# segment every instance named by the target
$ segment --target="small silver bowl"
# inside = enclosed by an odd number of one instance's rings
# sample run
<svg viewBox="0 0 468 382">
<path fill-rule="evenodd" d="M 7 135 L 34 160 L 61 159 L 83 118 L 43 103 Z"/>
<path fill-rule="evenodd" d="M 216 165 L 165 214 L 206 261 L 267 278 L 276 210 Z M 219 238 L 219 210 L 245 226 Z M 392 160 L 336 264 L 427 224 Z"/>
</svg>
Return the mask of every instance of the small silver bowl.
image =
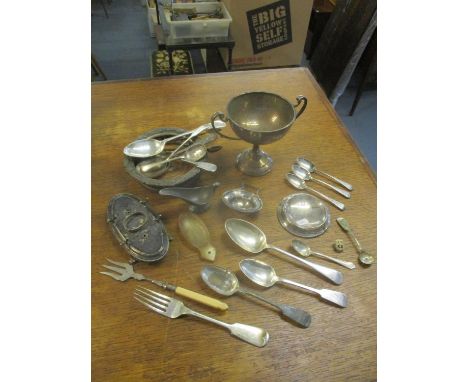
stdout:
<svg viewBox="0 0 468 382">
<path fill-rule="evenodd" d="M 246 189 L 247 185 L 242 185 L 241 187 L 223 192 L 222 200 L 226 206 L 230 208 L 239 212 L 246 213 L 253 213 L 257 212 L 261 210 L 263 206 L 263 202 L 258 194 L 258 190 L 254 192 L 249 191 Z"/>
<path fill-rule="evenodd" d="M 294 235 L 301 237 L 310 238 L 318 236 L 324 233 L 330 225 L 330 213 L 328 208 L 323 201 L 307 193 L 295 193 L 284 198 L 277 207 L 277 216 L 280 223 L 287 231 Z"/>
</svg>

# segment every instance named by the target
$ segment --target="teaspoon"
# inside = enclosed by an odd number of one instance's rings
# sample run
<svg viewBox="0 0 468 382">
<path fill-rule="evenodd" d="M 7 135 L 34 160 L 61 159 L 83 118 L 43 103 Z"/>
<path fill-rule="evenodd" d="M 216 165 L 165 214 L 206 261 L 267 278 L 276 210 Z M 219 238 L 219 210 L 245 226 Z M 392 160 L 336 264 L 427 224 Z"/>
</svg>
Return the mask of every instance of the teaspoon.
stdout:
<svg viewBox="0 0 468 382">
<path fill-rule="evenodd" d="M 240 287 L 238 279 L 235 274 L 227 269 L 215 266 L 209 265 L 203 267 L 201 271 L 201 276 L 203 280 L 211 289 L 220 294 L 226 296 L 231 296 L 237 293 L 239 293 L 252 296 L 277 308 L 281 311 L 282 315 L 295 322 L 305 328 L 309 327 L 311 320 L 310 314 L 302 310 L 283 304 L 276 303 L 257 294 L 249 290 Z"/>
<path fill-rule="evenodd" d="M 230 237 L 238 246 L 251 253 L 259 253 L 266 249 L 272 249 L 297 261 L 318 273 L 330 281 L 338 285 L 343 282 L 343 277 L 342 273 L 333 269 L 311 262 L 277 247 L 270 245 L 267 243 L 265 234 L 255 225 L 242 219 L 230 218 L 225 221 L 225 229 Z"/>
<path fill-rule="evenodd" d="M 302 190 L 306 189 L 315 194 L 321 198 L 327 201 L 342 211 L 346 208 L 344 204 L 321 193 L 311 188 L 306 185 L 304 180 L 292 173 L 288 173 L 286 176 L 286 180 L 294 187 L 297 189 Z"/>
<path fill-rule="evenodd" d="M 245 259 L 240 262 L 240 268 L 246 277 L 258 285 L 266 287 L 270 287 L 277 283 L 287 284 L 302 288 L 308 291 L 318 295 L 324 300 L 335 304 L 343 308 L 347 307 L 347 296 L 341 292 L 325 289 L 318 289 L 290 280 L 278 277 L 273 267 L 268 264 L 258 260 L 252 259 Z"/>
<path fill-rule="evenodd" d="M 349 235 L 353 242 L 358 252 L 358 258 L 361 263 L 367 266 L 373 264 L 375 260 L 374 257 L 365 250 L 357 239 L 347 220 L 342 217 L 338 217 L 336 220 L 342 229 Z"/>
<path fill-rule="evenodd" d="M 355 265 L 351 262 L 345 261 L 331 257 L 321 253 L 310 250 L 312 249 L 308 245 L 301 241 L 296 239 L 292 240 L 293 247 L 301 256 L 307 257 L 311 255 L 328 260 L 343 266 L 349 269 L 355 269 Z"/>
<path fill-rule="evenodd" d="M 316 178 L 312 177 L 311 173 L 307 170 L 299 165 L 300 164 L 294 163 L 296 164 L 293 164 L 291 169 L 295 175 L 304 180 L 309 180 L 315 182 L 324 186 L 328 188 L 349 199 L 351 196 L 350 192 L 338 187 L 336 187 L 328 183 Z"/>
<path fill-rule="evenodd" d="M 354 190 L 353 189 L 352 185 L 333 176 L 319 170 L 315 167 L 314 163 L 313 163 L 305 158 L 301 157 L 297 157 L 296 161 L 299 165 L 307 170 L 311 173 L 316 173 L 323 176 L 328 178 L 344 187 L 350 191 Z"/>
</svg>

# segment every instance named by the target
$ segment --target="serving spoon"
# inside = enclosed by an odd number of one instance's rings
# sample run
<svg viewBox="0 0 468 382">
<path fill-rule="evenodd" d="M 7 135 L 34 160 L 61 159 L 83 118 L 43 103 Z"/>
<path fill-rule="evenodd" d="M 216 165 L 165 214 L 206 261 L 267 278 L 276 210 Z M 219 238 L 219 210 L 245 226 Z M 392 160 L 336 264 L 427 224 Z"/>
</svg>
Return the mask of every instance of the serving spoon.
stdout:
<svg viewBox="0 0 468 382">
<path fill-rule="evenodd" d="M 311 173 L 307 170 L 299 165 L 300 164 L 294 163 L 296 164 L 293 164 L 291 169 L 295 175 L 304 180 L 307 181 L 307 180 L 315 182 L 324 186 L 334 191 L 348 199 L 351 198 L 351 193 L 343 189 L 332 185 L 319 179 L 312 177 Z"/>
<path fill-rule="evenodd" d="M 349 269 L 355 269 L 355 265 L 351 262 L 341 260 L 318 252 L 312 251 L 310 247 L 306 244 L 300 240 L 294 239 L 292 242 L 293 248 L 301 255 L 305 257 L 311 256 L 311 255 L 328 260 L 343 266 Z"/>
<path fill-rule="evenodd" d="M 339 184 L 344 187 L 350 191 L 354 190 L 353 189 L 352 185 L 331 175 L 321 171 L 317 169 L 314 163 L 303 157 L 299 157 L 295 160 L 299 165 L 307 170 L 311 173 L 316 173 L 325 177 Z"/>
<path fill-rule="evenodd" d="M 188 138 L 183 142 L 185 143 L 190 139 L 202 133 L 207 130 L 212 128 L 210 123 L 199 126 L 199 127 L 193 130 L 189 131 L 167 138 L 163 140 L 159 140 L 151 138 L 138 140 L 131 143 L 126 146 L 123 151 L 125 155 L 130 157 L 137 158 L 147 158 L 152 157 L 157 155 L 163 151 L 166 143 L 171 141 L 188 135 Z M 218 120 L 214 122 L 216 128 L 223 128 L 227 125 L 223 122 Z M 180 150 L 180 145 L 174 152 Z"/>
<path fill-rule="evenodd" d="M 289 173 L 286 175 L 286 179 L 291 185 L 297 189 L 302 190 L 307 190 L 332 204 L 333 205 L 337 208 L 342 211 L 345 209 L 345 205 L 342 203 L 336 200 L 331 198 L 324 194 L 311 188 L 306 185 L 304 180 L 300 178 L 296 175 L 292 173 Z"/>
<path fill-rule="evenodd" d="M 309 327 L 311 322 L 311 318 L 310 314 L 302 310 L 287 305 L 274 302 L 259 295 L 249 290 L 240 287 L 238 279 L 235 274 L 227 269 L 210 265 L 202 267 L 201 276 L 203 280 L 211 289 L 220 294 L 226 296 L 231 296 L 237 293 L 252 296 L 277 308 L 281 311 L 282 315 L 295 322 L 305 328 Z"/>
<path fill-rule="evenodd" d="M 271 249 L 283 254 L 305 265 L 309 268 L 320 274 L 328 280 L 338 285 L 343 282 L 343 277 L 342 273 L 333 269 L 311 262 L 286 251 L 282 249 L 268 244 L 264 233 L 257 226 L 242 219 L 230 218 L 225 221 L 225 230 L 234 242 L 243 249 L 251 253 L 259 253 L 267 249 Z"/>
<path fill-rule="evenodd" d="M 273 267 L 268 264 L 258 260 L 252 259 L 244 259 L 239 263 L 241 271 L 252 281 L 257 284 L 264 287 L 270 287 L 278 283 L 286 284 L 296 286 L 318 295 L 324 300 L 335 304 L 343 308 L 347 307 L 347 296 L 343 293 L 326 289 L 318 289 L 287 279 L 278 277 Z"/>
<path fill-rule="evenodd" d="M 208 162 L 198 161 L 206 155 L 207 151 L 206 147 L 202 144 L 194 144 L 187 149 L 184 154 L 179 156 L 160 160 L 151 159 L 143 161 L 137 164 L 136 168 L 139 173 L 150 178 L 159 173 L 164 164 L 176 160 L 181 160 L 185 162 L 189 163 L 199 168 L 207 171 L 214 172 L 217 170 L 217 166 L 215 164 Z"/>
</svg>

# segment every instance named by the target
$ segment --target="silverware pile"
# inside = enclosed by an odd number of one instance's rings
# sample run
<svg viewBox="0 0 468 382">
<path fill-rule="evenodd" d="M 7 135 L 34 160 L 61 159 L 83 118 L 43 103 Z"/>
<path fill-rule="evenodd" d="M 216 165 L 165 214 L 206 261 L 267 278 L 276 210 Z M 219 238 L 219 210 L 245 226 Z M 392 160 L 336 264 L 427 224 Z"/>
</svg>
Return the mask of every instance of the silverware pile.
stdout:
<svg viewBox="0 0 468 382">
<path fill-rule="evenodd" d="M 277 207 L 278 220 L 286 230 L 296 236 L 310 238 L 322 235 L 328 228 L 331 222 L 329 208 L 324 201 L 342 211 L 346 209 L 343 203 L 307 185 L 306 182 L 312 182 L 350 200 L 353 188 L 349 183 L 319 170 L 314 163 L 303 157 L 298 157 L 286 177 L 287 182 L 298 190 L 306 190 L 315 196 L 305 193 L 288 194 Z M 231 240 L 247 253 L 254 254 L 276 252 L 292 260 L 324 280 L 338 286 L 344 283 L 344 273 L 327 266 L 305 259 L 312 256 L 352 270 L 356 268 L 353 263 L 312 250 L 308 244 L 300 240 L 292 239 L 292 247 L 298 255 L 269 243 L 265 234 L 260 228 L 246 220 L 229 217 L 225 222 L 225 230 Z M 197 144 L 186 146 L 190 139 L 211 128 L 218 130 L 225 126 L 225 122 L 217 121 L 214 115 L 211 123 L 164 140 L 148 139 L 135 141 L 125 147 L 125 155 L 138 158 L 151 158 L 138 163 L 140 173 L 147 174 L 157 173 L 163 165 L 176 160 L 184 161 L 204 170 L 215 171 L 216 165 L 198 161 L 207 153 L 205 147 Z M 184 315 L 197 317 L 228 329 L 232 335 L 250 344 L 261 347 L 266 345 L 270 337 L 265 329 L 239 323 L 230 324 L 190 309 L 181 301 L 147 288 L 136 287 L 133 298 L 152 311 L 169 318 L 177 318 Z M 234 272 L 220 266 L 204 265 L 200 272 L 201 279 L 211 290 L 224 297 L 240 294 L 259 300 L 274 307 L 291 323 L 303 328 L 308 328 L 312 321 L 311 315 L 305 310 L 273 300 L 244 287 Z M 252 258 L 245 258 L 239 262 L 239 270 L 251 282 L 266 289 L 279 284 L 304 290 L 318 297 L 321 301 L 340 308 L 348 307 L 348 298 L 345 293 L 335 290 L 314 287 L 306 283 L 279 276 L 271 264 Z M 150 224 L 155 218 L 160 219 L 160 215 L 148 213 L 137 204 L 132 212 L 124 206 L 112 215 L 112 230 L 126 249 L 138 242 L 141 248 L 145 248 L 145 243 L 159 238 L 153 236 L 159 231 L 164 232 L 164 225 L 157 231 L 153 231 Z M 132 278 L 139 281 L 147 281 L 178 295 L 219 310 L 228 310 L 227 304 L 214 298 L 163 281 L 152 279 L 135 271 L 133 265 L 108 259 L 109 263 L 102 266 L 108 270 L 100 273 L 122 282 Z M 215 261 L 216 249 L 211 243 L 209 228 L 199 216 L 184 212 L 179 215 L 179 228 L 183 239 L 199 251 L 202 260 Z M 200 213 L 210 208 L 210 201 L 220 183 L 215 181 L 212 185 L 197 187 L 170 187 L 161 189 L 158 194 L 181 198 L 189 203 L 191 212 Z M 243 186 L 223 193 L 222 202 L 237 213 L 258 214 L 264 205 L 258 194 L 248 191 Z M 374 257 L 364 250 L 345 218 L 339 217 L 336 222 L 350 237 L 358 252 L 360 264 L 369 265 L 374 262 Z M 262 168 L 257 158 L 244 158 L 245 152 L 237 160 L 239 169 L 248 174 L 261 175 L 271 170 L 272 159 L 266 168 Z M 237 128 L 238 135 L 245 130 L 250 134 L 244 139 L 254 144 L 253 152 L 258 151 L 258 142 L 253 140 L 258 134 L 256 125 L 263 123 L 259 116 L 259 122 L 243 129 Z M 304 110 L 306 104 L 302 99 L 294 106 L 289 104 L 293 113 L 284 118 L 294 121 Z M 161 156 L 166 143 L 179 138 L 185 139 L 174 151 Z M 141 259 L 135 256 L 137 249 L 133 249 L 134 262 Z M 275 140 L 284 135 L 285 131 L 274 136 Z M 294 110 L 303 102 L 300 112 Z"/>
</svg>

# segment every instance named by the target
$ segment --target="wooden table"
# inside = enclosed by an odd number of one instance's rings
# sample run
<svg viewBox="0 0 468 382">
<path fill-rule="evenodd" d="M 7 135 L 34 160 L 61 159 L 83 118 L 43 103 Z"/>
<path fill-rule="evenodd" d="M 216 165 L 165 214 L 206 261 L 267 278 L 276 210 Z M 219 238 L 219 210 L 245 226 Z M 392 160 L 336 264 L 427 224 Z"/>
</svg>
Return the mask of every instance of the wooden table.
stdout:
<svg viewBox="0 0 468 382">
<path fill-rule="evenodd" d="M 168 256 L 158 264 L 137 264 L 136 269 L 149 276 L 217 297 L 201 280 L 199 273 L 203 264 L 196 251 L 183 241 L 177 227 L 177 216 L 188 207 L 183 201 L 160 196 L 137 183 L 124 171 L 122 148 L 140 134 L 158 126 L 196 127 L 208 121 L 212 113 L 218 110 L 224 111 L 229 98 L 249 90 L 263 90 L 278 93 L 293 102 L 299 93 L 308 97 L 308 107 L 283 139 L 264 147 L 275 159 L 274 170 L 266 176 L 254 178 L 243 175 L 235 167 L 235 155 L 249 144 L 239 141 L 217 140 L 224 148 L 208 157 L 220 167 L 216 174 L 203 174 L 200 185 L 219 180 L 222 184 L 216 192 L 212 207 L 201 216 L 210 229 L 217 252 L 216 264 L 238 272 L 238 261 L 251 256 L 232 243 L 223 229 L 225 218 L 238 217 L 252 221 L 264 230 L 271 244 L 288 249 L 293 237 L 280 226 L 276 217 L 276 208 L 281 199 L 295 191 L 282 179 L 297 155 L 303 155 L 316 162 L 317 167 L 352 183 L 354 190 L 344 213 L 331 207 L 333 221 L 327 232 L 320 237 L 306 240 L 315 250 L 336 256 L 331 247 L 337 237 L 345 240 L 345 252 L 338 256 L 357 263 L 357 255 L 350 241 L 334 221 L 337 216 L 347 217 L 365 248 L 376 253 L 376 181 L 368 165 L 353 143 L 324 94 L 306 68 L 295 68 L 174 77 L 162 79 L 122 82 L 94 83 L 92 89 L 92 381 L 370 381 L 376 379 L 376 264 L 366 269 L 359 266 L 354 270 L 340 268 L 346 281 L 340 286 L 334 286 L 280 255 L 265 252 L 255 257 L 271 264 L 280 275 L 318 287 L 340 290 L 348 294 L 349 307 L 342 309 L 320 302 L 314 296 L 279 285 L 265 290 L 257 288 L 240 276 L 241 282 L 268 297 L 309 311 L 314 317 L 309 329 L 301 329 L 281 319 L 277 311 L 240 295 L 224 298 L 231 308 L 223 314 L 189 301 L 188 306 L 230 322 L 241 322 L 265 328 L 270 332 L 270 341 L 265 348 L 257 348 L 232 337 L 223 329 L 195 318 L 187 317 L 171 320 L 151 312 L 133 299 L 133 290 L 140 282 L 133 280 L 120 283 L 98 273 L 106 258 L 127 262 L 128 256 L 120 247 L 106 224 L 106 207 L 113 194 L 128 192 L 147 198 L 151 207 L 163 215 L 167 229 L 174 238 Z M 265 205 L 258 216 L 249 217 L 228 209 L 220 201 L 221 192 L 239 186 L 243 181 L 259 188 Z M 318 263 L 332 265 L 317 258 Z"/>
</svg>

